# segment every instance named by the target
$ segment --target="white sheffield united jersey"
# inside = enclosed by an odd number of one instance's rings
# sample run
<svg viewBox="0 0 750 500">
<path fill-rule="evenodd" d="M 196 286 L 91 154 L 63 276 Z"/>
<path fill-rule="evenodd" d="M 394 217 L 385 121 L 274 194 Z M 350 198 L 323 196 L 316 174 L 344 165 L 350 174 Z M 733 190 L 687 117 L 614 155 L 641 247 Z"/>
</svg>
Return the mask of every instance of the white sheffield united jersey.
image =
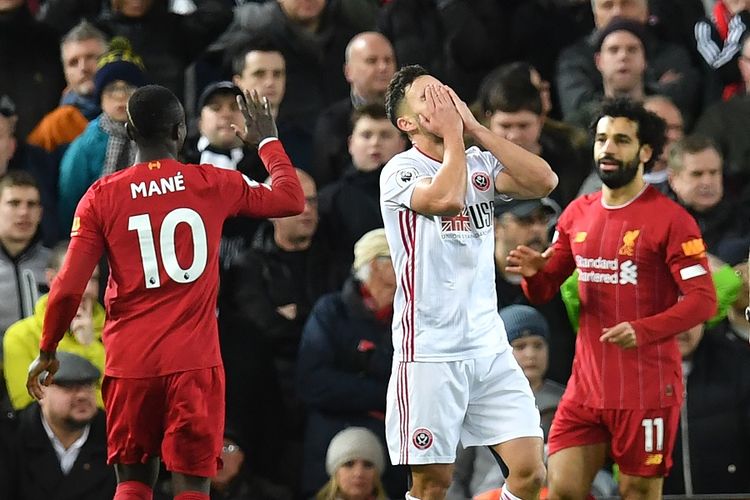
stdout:
<svg viewBox="0 0 750 500">
<path fill-rule="evenodd" d="M 494 156 L 475 147 L 467 149 L 467 190 L 464 210 L 457 216 L 426 216 L 411 210 L 412 193 L 419 179 L 433 177 L 441 167 L 441 163 L 427 156 L 414 147 L 390 159 L 380 176 L 381 209 L 388 242 L 397 279 L 397 289 L 394 301 L 393 338 L 395 360 L 403 361 L 453 361 L 493 355 L 507 349 L 508 341 L 497 308 L 494 261 L 494 178 L 504 168 Z"/>
</svg>

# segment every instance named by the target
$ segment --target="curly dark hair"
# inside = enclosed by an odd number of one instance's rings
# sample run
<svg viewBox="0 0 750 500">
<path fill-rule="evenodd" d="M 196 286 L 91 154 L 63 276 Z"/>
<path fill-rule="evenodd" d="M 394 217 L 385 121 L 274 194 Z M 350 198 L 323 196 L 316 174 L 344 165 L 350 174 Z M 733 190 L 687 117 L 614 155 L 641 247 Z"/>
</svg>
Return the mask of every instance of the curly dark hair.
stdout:
<svg viewBox="0 0 750 500">
<path fill-rule="evenodd" d="M 590 130 L 595 135 L 598 122 L 602 117 L 623 117 L 638 124 L 636 135 L 641 145 L 649 145 L 653 151 L 649 160 L 644 163 L 644 171 L 649 172 L 663 151 L 666 141 L 666 124 L 663 119 L 654 113 L 647 110 L 639 103 L 627 98 L 605 98 L 601 104 L 600 110 L 591 123 Z"/>
<path fill-rule="evenodd" d="M 385 106 L 387 115 L 392 124 L 397 127 L 398 107 L 404 98 L 407 87 L 413 83 L 419 76 L 429 75 L 428 71 L 420 65 L 410 65 L 402 68 L 396 72 L 389 83 L 385 96 Z"/>
</svg>

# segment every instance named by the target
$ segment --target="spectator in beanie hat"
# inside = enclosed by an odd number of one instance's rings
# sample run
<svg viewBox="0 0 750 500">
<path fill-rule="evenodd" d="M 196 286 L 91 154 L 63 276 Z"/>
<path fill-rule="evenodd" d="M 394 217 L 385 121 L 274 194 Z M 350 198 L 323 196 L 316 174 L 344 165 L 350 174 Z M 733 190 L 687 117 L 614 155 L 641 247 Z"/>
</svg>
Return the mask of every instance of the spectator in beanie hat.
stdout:
<svg viewBox="0 0 750 500">
<path fill-rule="evenodd" d="M 88 125 L 84 132 L 72 142 L 63 157 L 60 167 L 58 213 L 63 234 L 69 230 L 73 214 L 78 202 L 89 186 L 99 178 L 131 165 L 135 158 L 135 146 L 129 138 L 125 129 L 127 118 L 127 101 L 134 91 L 147 83 L 144 65 L 140 57 L 132 51 L 129 40 L 121 37 L 115 37 L 110 42 L 109 51 L 100 58 L 97 64 L 97 71 L 94 78 L 96 99 L 100 101 L 102 113 Z"/>
<path fill-rule="evenodd" d="M 384 451 L 380 442 L 374 433 L 364 427 L 349 427 L 336 435 L 331 441 L 328 448 L 326 459 L 326 469 L 331 479 L 316 495 L 316 500 L 386 500 L 380 478 L 385 466 Z"/>
</svg>

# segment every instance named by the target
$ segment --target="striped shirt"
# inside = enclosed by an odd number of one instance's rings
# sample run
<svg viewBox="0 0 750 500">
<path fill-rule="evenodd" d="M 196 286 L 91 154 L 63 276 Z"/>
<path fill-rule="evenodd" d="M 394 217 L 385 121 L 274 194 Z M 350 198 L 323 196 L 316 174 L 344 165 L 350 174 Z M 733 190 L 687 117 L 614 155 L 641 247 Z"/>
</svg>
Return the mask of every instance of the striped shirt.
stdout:
<svg viewBox="0 0 750 500">
<path fill-rule="evenodd" d="M 454 217 L 421 215 L 412 209 L 411 196 L 418 180 L 434 176 L 441 167 L 441 162 L 429 157 L 414 147 L 390 159 L 380 176 L 381 208 L 386 234 L 397 279 L 397 289 L 394 301 L 393 335 L 394 359 L 400 361 L 453 361 L 494 355 L 508 348 L 507 338 L 496 307 L 493 214 L 495 176 L 504 168 L 495 157 L 474 147 L 466 151 L 468 183 L 464 210 Z"/>
</svg>

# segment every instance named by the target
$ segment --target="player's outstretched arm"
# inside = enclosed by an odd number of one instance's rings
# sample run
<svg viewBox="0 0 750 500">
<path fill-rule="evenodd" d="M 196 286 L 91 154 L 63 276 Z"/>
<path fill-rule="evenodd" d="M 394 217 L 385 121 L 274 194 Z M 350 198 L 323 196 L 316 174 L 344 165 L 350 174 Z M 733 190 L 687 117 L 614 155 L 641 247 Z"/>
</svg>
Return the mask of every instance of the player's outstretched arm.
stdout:
<svg viewBox="0 0 750 500">
<path fill-rule="evenodd" d="M 438 85 L 430 85 L 425 88 L 426 111 L 418 117 L 421 126 L 429 132 L 443 138 L 444 148 L 442 166 L 432 178 L 418 181 L 411 196 L 411 208 L 417 212 L 426 215 L 455 215 L 461 212 L 464 207 L 467 185 L 467 172 L 462 120 L 453 104 L 446 86 Z"/>
<path fill-rule="evenodd" d="M 238 211 L 246 215 L 257 217 L 282 217 L 296 215 L 302 212 L 305 204 L 304 195 L 296 172 L 278 137 L 276 125 L 267 98 L 260 99 L 257 91 L 250 92 L 246 91 L 242 96 L 237 96 L 237 101 L 245 121 L 243 130 L 232 124 L 235 133 L 245 144 L 257 147 L 263 163 L 271 177 L 271 189 L 245 188 Z"/>
</svg>

